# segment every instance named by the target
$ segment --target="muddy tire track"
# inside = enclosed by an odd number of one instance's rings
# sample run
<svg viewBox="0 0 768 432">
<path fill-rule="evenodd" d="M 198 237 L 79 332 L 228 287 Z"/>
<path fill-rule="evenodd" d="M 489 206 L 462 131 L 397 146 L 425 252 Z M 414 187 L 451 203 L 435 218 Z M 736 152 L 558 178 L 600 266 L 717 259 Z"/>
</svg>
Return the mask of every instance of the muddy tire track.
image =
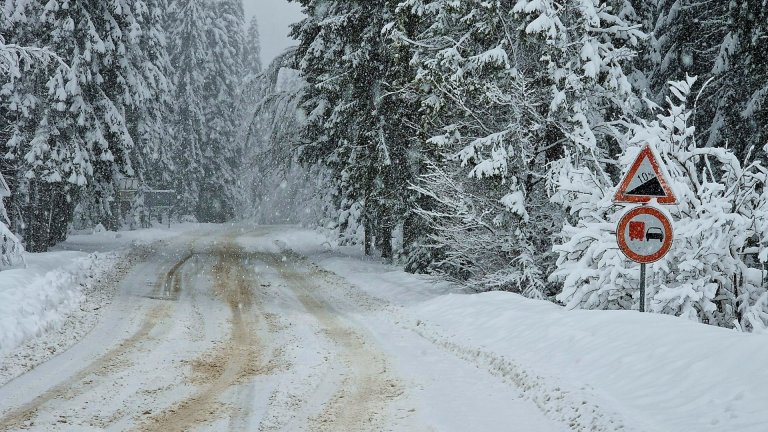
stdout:
<svg viewBox="0 0 768 432">
<path fill-rule="evenodd" d="M 218 343 L 213 349 L 188 363 L 192 371 L 186 381 L 199 388 L 191 396 L 175 404 L 169 408 L 147 419 L 138 429 L 142 431 L 184 431 L 216 419 L 224 410 L 233 410 L 232 417 L 244 416 L 245 407 L 227 407 L 221 400 L 222 396 L 236 385 L 246 383 L 251 377 L 261 374 L 268 374 L 277 367 L 276 358 L 280 356 L 278 351 L 274 351 L 270 357 L 266 358 L 261 354 L 268 349 L 259 336 L 260 322 L 257 304 L 254 299 L 253 287 L 258 286 L 254 281 L 254 274 L 243 266 L 248 254 L 230 244 L 215 252 L 219 261 L 213 266 L 214 288 L 216 296 L 228 305 L 231 314 L 229 339 Z"/>
<path fill-rule="evenodd" d="M 149 310 L 145 315 L 142 326 L 132 336 L 125 340 L 66 381 L 54 387 L 28 403 L 10 412 L 0 419 L 0 430 L 6 430 L 20 428 L 23 424 L 32 420 L 40 409 L 49 402 L 56 399 L 69 399 L 79 392 L 87 391 L 90 386 L 95 385 L 94 381 L 87 378 L 94 376 L 106 376 L 118 369 L 123 369 L 130 366 L 130 362 L 123 361 L 123 357 L 134 350 L 144 341 L 149 338 L 150 334 L 158 323 L 170 316 L 170 307 L 166 305 L 157 305 Z"/>
<path fill-rule="evenodd" d="M 175 301 L 179 299 L 182 288 L 183 277 L 180 271 L 187 262 L 195 256 L 194 252 L 191 251 L 173 266 L 163 277 L 156 286 L 154 292 L 147 297 L 157 300 L 171 300 Z"/>
<path fill-rule="evenodd" d="M 33 420 L 40 408 L 54 400 L 60 399 L 64 400 L 70 399 L 96 385 L 95 380 L 88 377 L 102 377 L 130 367 L 132 362 L 124 358 L 151 337 L 150 335 L 157 325 L 171 315 L 171 308 L 169 304 L 152 306 L 144 315 L 141 326 L 135 333 L 104 354 L 66 381 L 52 388 L 26 404 L 9 412 L 0 419 L 0 430 L 6 430 L 18 428 Z M 190 253 L 172 266 L 172 268 L 161 277 L 156 285 L 157 292 L 163 286 L 172 287 L 177 299 L 181 289 L 181 277 L 179 273 L 183 265 L 194 255 Z M 147 258 L 151 255 L 142 248 L 138 253 L 140 258 Z M 123 276 L 128 273 L 125 269 Z"/>
<path fill-rule="evenodd" d="M 341 385 L 329 401 L 324 405 L 320 414 L 309 420 L 309 429 L 317 432 L 347 430 L 351 431 L 382 430 L 387 419 L 387 405 L 404 394 L 404 386 L 394 375 L 386 357 L 366 342 L 365 335 L 342 321 L 333 307 L 314 293 L 319 284 L 327 280 L 327 275 L 320 274 L 303 260 L 293 256 L 291 261 L 284 261 L 276 256 L 263 254 L 261 259 L 277 269 L 280 275 L 305 309 L 316 318 L 322 329 L 322 335 L 338 346 L 339 350 L 336 361 L 344 366 L 346 373 Z"/>
</svg>

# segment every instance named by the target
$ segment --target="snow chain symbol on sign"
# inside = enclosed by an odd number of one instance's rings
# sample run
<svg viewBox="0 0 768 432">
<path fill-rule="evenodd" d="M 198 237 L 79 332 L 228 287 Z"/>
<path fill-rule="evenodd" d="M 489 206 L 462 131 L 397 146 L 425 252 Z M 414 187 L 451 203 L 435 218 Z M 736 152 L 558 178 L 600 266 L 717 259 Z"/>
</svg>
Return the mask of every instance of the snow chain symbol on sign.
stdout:
<svg viewBox="0 0 768 432">
<path fill-rule="evenodd" d="M 657 208 L 649 206 L 643 206 L 632 209 L 621 218 L 617 230 L 617 239 L 620 250 L 631 260 L 642 264 L 654 263 L 666 255 L 671 247 L 673 239 L 673 232 L 671 223 L 668 217 Z"/>
</svg>

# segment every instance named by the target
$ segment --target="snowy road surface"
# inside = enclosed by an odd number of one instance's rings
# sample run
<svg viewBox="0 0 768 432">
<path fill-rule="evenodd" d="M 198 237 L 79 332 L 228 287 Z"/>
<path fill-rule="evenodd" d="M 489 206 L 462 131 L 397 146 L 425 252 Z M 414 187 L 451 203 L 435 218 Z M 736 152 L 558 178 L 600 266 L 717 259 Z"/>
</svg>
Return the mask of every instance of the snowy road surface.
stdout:
<svg viewBox="0 0 768 432">
<path fill-rule="evenodd" d="M 463 358 L 400 322 L 403 318 L 394 304 L 369 294 L 334 273 L 322 269 L 284 244 L 266 240 L 277 228 L 206 227 L 160 243 L 119 281 L 117 294 L 94 329 L 71 348 L 0 387 L 0 430 L 74 431 L 95 430 L 177 431 L 196 430 L 227 431 L 352 431 L 375 430 L 406 431 L 570 431 L 568 419 L 557 417 L 527 396 L 519 384 L 501 379 L 469 358 Z"/>
</svg>

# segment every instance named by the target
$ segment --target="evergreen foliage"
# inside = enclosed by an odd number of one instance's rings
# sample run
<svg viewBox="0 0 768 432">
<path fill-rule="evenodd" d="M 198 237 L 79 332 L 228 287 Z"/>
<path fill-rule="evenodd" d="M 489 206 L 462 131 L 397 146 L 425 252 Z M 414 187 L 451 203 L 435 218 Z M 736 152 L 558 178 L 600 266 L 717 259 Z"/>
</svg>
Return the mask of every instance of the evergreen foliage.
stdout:
<svg viewBox="0 0 768 432">
<path fill-rule="evenodd" d="M 237 113 L 231 108 L 240 88 L 244 42 L 242 6 L 240 1 L 174 0 L 170 7 L 171 61 L 175 68 L 176 100 L 177 111 L 174 117 L 178 144 L 175 158 L 180 175 L 175 177 L 175 185 L 180 198 L 179 211 L 183 214 L 194 214 L 199 221 L 220 222 L 233 218 L 236 198 L 236 183 L 235 174 L 242 152 L 236 140 Z"/>
<path fill-rule="evenodd" d="M 241 1 L 175 1 L 171 7 L 166 0 L 52 1 L 32 0 L 7 2 L 2 9 L 0 59 L 1 78 L 0 115 L 7 126 L 2 130 L 3 156 L 0 166 L 14 194 L 6 203 L 11 230 L 18 234 L 29 251 L 37 252 L 65 239 L 75 218 L 81 228 L 101 224 L 112 230 L 131 220 L 142 205 L 141 193 L 127 207 L 119 203 L 117 194 L 121 178 L 137 178 L 142 189 L 176 187 L 182 194 L 177 214 L 196 212 L 204 220 L 224 220 L 234 216 L 234 172 L 239 162 L 240 148 L 234 137 L 235 122 L 230 103 L 236 96 L 243 71 L 244 43 L 243 15 Z M 194 36 L 180 40 L 181 35 Z"/>
<path fill-rule="evenodd" d="M 246 75 L 258 74 L 262 71 L 261 48 L 260 35 L 257 17 L 254 16 L 249 23 L 245 37 L 244 53 L 243 58 L 244 71 Z"/>
<path fill-rule="evenodd" d="M 392 18 L 396 1 L 372 2 L 333 2 L 301 0 L 309 16 L 294 27 L 293 35 L 301 42 L 297 53 L 298 65 L 308 85 L 300 107 L 308 114 L 300 151 L 302 161 L 327 167 L 329 192 L 323 225 L 338 232 L 343 242 L 363 241 L 368 254 L 372 253 L 375 244 L 386 259 L 393 256 L 392 234 L 396 226 L 402 224 L 407 213 L 408 183 L 414 176 L 408 159 L 414 131 L 407 128 L 413 103 L 393 88 L 393 84 L 410 69 L 406 58 L 396 49 L 389 46 L 381 28 Z"/>
<path fill-rule="evenodd" d="M 680 236 L 668 257 L 653 266 L 652 311 L 750 331 L 765 329 L 766 323 L 764 224 L 764 158 L 768 139 L 760 126 L 766 119 L 765 2 L 746 0 L 727 2 L 596 0 L 479 1 L 415 0 L 376 3 L 299 0 L 307 16 L 292 32 L 301 44 L 295 59 L 308 83 L 301 104 L 307 120 L 300 137 L 299 156 L 312 167 L 322 167 L 313 179 L 328 188 L 320 224 L 333 229 L 343 242 L 364 243 L 369 253 L 371 237 L 390 236 L 369 221 L 400 227 L 400 236 L 416 232 L 403 250 L 407 269 L 441 274 L 480 290 L 503 289 L 562 302 L 569 307 L 627 309 L 637 306 L 637 270 L 617 250 L 612 231 L 622 212 L 610 201 L 622 169 L 644 143 L 652 143 L 669 166 L 682 203 L 671 212 Z M 688 73 L 699 75 L 698 105 L 687 107 L 692 80 L 677 81 Z"/>
</svg>

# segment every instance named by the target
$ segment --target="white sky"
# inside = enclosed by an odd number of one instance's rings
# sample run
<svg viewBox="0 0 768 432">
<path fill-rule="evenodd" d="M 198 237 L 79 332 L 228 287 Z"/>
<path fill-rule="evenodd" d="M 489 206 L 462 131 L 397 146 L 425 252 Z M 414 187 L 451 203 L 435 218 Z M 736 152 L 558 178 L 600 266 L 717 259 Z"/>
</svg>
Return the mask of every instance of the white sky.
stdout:
<svg viewBox="0 0 768 432">
<path fill-rule="evenodd" d="M 279 54 L 286 48 L 297 43 L 289 38 L 290 25 L 302 19 L 301 7 L 296 3 L 285 0 L 243 0 L 246 17 L 246 23 L 250 22 L 252 16 L 256 15 L 259 22 L 262 50 L 262 61 L 265 67 Z"/>
</svg>

